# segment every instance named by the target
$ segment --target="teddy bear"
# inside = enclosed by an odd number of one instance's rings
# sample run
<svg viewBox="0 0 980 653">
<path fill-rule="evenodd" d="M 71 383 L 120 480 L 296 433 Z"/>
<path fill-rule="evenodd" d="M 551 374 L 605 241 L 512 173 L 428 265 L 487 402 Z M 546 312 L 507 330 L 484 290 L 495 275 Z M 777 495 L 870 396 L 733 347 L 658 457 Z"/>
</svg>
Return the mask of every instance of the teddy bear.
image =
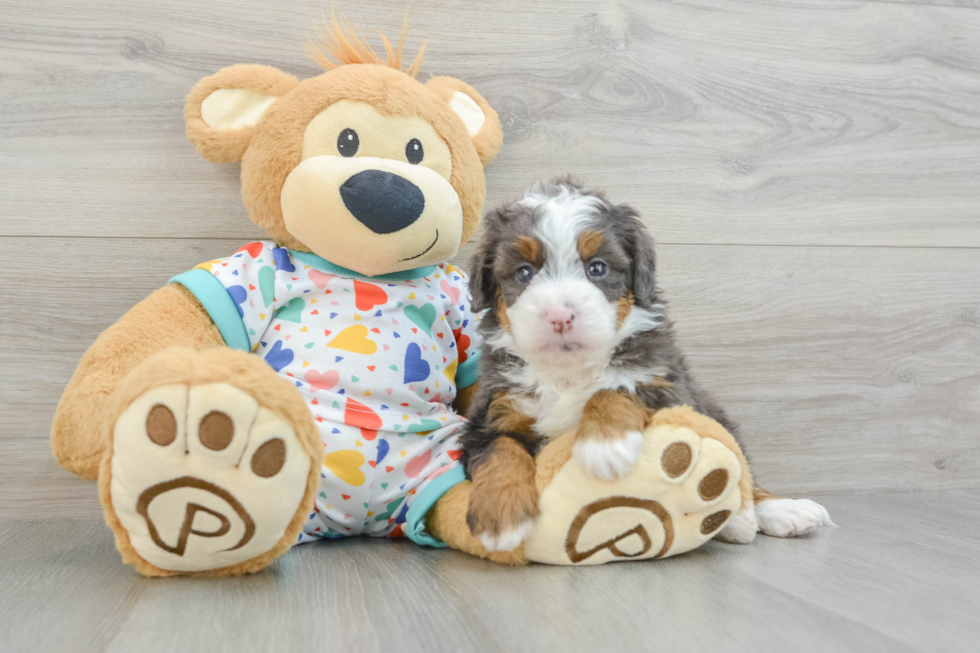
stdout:
<svg viewBox="0 0 980 653">
<path fill-rule="evenodd" d="M 478 230 L 486 192 L 484 170 L 502 146 L 501 120 L 483 97 L 467 83 L 445 76 L 418 81 L 422 52 L 403 70 L 402 41 L 394 48 L 383 35 L 383 56 L 345 23 L 334 21 L 313 55 L 325 71 L 304 81 L 266 65 L 233 65 L 197 82 L 185 101 L 186 134 L 201 155 L 212 162 L 241 162 L 241 195 L 250 218 L 269 238 L 178 274 L 109 327 L 84 354 L 59 403 L 50 433 L 53 453 L 63 467 L 85 479 L 97 480 L 104 515 L 124 560 L 146 576 L 229 576 L 259 571 L 297 543 L 352 536 L 407 537 L 421 545 L 452 548 L 507 564 L 587 564 L 675 555 L 699 546 L 716 534 L 740 505 L 752 502 L 750 470 L 733 438 L 717 423 L 684 407 L 659 412 L 647 427 L 639 463 L 629 476 L 614 482 L 588 477 L 570 461 L 571 435 L 552 441 L 536 458 L 541 515 L 532 535 L 516 550 L 487 552 L 465 523 L 469 491 L 458 442 L 468 401 L 478 381 L 480 316 L 470 310 L 465 273 L 447 262 Z M 726 481 L 708 496 L 697 490 L 705 476 L 724 469 Z"/>
</svg>

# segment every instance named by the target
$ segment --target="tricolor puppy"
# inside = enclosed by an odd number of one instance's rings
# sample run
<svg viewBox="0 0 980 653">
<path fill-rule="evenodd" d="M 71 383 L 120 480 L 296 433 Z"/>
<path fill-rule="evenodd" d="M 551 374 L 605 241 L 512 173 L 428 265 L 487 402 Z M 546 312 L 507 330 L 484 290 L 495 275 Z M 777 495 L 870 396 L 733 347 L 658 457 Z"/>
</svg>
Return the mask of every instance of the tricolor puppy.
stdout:
<svg viewBox="0 0 980 653">
<path fill-rule="evenodd" d="M 487 213 L 483 240 L 470 265 L 473 310 L 489 309 L 479 325 L 484 338 L 479 389 L 471 410 L 471 420 L 462 439 L 466 469 L 473 482 L 468 517 L 469 526 L 488 550 L 512 550 L 531 532 L 538 511 L 533 457 L 548 440 L 575 429 L 574 458 L 585 470 L 607 480 L 630 473 L 642 444 L 641 430 L 650 414 L 657 409 L 686 404 L 715 419 L 737 437 L 737 426 L 693 378 L 675 339 L 673 329 L 657 287 L 653 240 L 633 208 L 608 202 L 602 194 L 585 190 L 568 180 L 535 183 L 520 200 Z M 813 501 L 775 498 L 757 487 L 755 506 L 735 516 L 717 538 L 733 542 L 752 542 L 757 532 L 783 537 L 803 535 L 820 526 L 832 524 L 825 509 Z"/>
</svg>

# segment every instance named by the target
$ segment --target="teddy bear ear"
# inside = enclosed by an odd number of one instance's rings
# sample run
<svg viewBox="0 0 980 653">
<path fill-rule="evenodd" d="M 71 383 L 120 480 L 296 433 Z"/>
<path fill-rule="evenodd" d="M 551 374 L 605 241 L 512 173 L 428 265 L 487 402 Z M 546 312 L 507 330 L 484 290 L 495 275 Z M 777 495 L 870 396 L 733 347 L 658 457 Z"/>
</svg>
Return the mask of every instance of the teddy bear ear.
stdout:
<svg viewBox="0 0 980 653">
<path fill-rule="evenodd" d="M 211 161 L 219 163 L 240 161 L 250 142 L 255 126 L 275 100 L 300 84 L 297 78 L 272 67 L 261 65 L 233 65 L 197 82 L 185 100 L 186 135 L 202 156 Z"/>
<path fill-rule="evenodd" d="M 498 115 L 480 94 L 463 81 L 449 77 L 433 77 L 425 85 L 447 103 L 462 120 L 484 167 L 492 161 L 502 145 L 503 135 Z"/>
</svg>

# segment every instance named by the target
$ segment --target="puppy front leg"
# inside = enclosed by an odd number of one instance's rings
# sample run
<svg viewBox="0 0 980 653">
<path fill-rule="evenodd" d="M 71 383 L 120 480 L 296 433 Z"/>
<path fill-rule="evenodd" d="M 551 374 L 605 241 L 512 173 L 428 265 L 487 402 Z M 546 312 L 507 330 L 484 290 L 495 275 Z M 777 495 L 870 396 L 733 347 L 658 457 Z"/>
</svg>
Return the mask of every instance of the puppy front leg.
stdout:
<svg viewBox="0 0 980 653">
<path fill-rule="evenodd" d="M 538 513 L 537 492 L 534 482 L 535 463 L 527 449 L 512 438 L 503 435 L 493 440 L 483 453 L 471 461 L 472 486 L 467 515 L 467 523 L 474 536 L 478 537 L 487 551 L 510 551 L 519 546 L 531 533 Z"/>
<path fill-rule="evenodd" d="M 480 539 L 487 551 L 509 551 L 517 548 L 532 531 L 538 512 L 538 495 L 534 480 L 535 470 L 534 460 L 529 451 L 536 442 L 532 419 L 518 410 L 513 400 L 506 394 L 499 394 L 490 401 L 486 408 L 477 412 L 470 424 L 470 429 L 463 437 L 466 469 L 472 480 L 467 517 L 467 523 L 473 535 Z"/>
<path fill-rule="evenodd" d="M 643 439 L 642 432 L 650 412 L 636 396 L 620 391 L 602 390 L 593 395 L 587 402 L 576 434 L 573 455 L 578 463 L 589 473 L 606 480 L 613 480 L 627 474 L 632 470 L 642 447 Z"/>
</svg>

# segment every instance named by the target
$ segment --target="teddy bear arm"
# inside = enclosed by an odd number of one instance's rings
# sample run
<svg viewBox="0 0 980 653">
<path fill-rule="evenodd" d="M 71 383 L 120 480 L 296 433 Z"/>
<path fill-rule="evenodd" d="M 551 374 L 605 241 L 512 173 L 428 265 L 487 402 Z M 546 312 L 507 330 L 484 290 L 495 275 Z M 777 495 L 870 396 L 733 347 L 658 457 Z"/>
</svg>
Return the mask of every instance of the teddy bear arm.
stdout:
<svg viewBox="0 0 980 653">
<path fill-rule="evenodd" d="M 93 480 L 97 477 L 99 465 L 105 446 L 104 422 L 110 397 L 120 379 L 149 356 L 169 346 L 187 346 L 201 349 L 225 345 L 217 328 L 196 298 L 181 285 L 171 284 L 156 291 L 132 308 L 118 321 L 103 332 L 84 354 L 61 398 L 52 424 L 51 437 L 52 453 L 61 466 L 83 478 Z"/>
</svg>

